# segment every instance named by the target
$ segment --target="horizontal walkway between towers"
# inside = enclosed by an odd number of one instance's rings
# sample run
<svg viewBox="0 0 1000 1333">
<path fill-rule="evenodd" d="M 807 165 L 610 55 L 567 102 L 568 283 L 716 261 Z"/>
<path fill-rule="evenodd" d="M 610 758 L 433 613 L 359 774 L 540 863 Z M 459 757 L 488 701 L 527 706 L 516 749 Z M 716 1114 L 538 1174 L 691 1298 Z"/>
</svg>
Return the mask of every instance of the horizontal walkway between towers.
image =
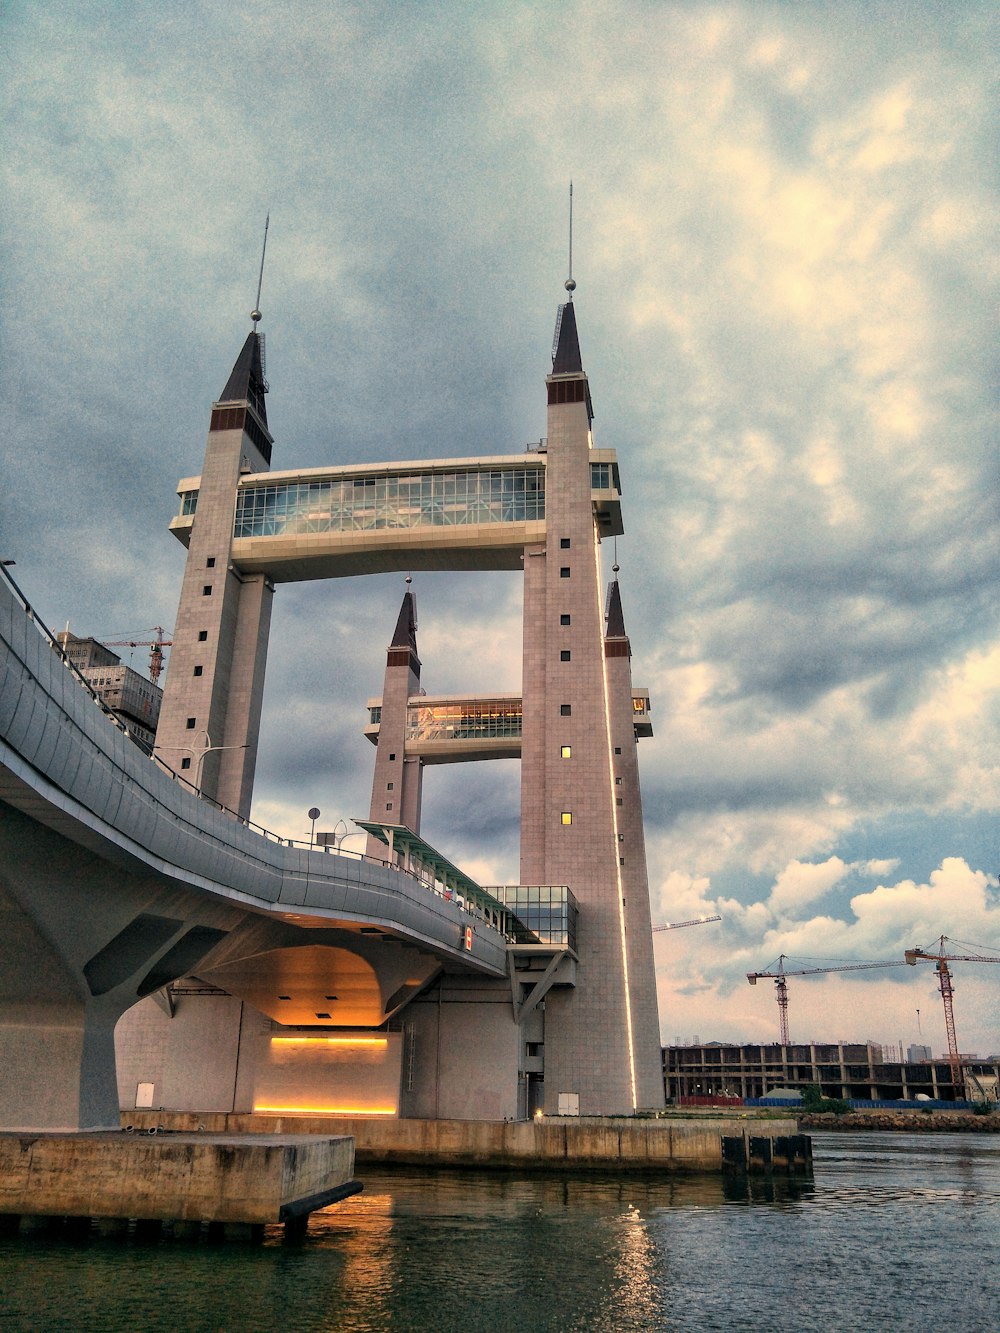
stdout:
<svg viewBox="0 0 1000 1333">
<path fill-rule="evenodd" d="M 523 455 L 441 460 L 246 474 L 237 489 L 231 558 L 241 572 L 265 572 L 275 583 L 403 570 L 520 570 L 524 547 L 545 541 L 545 453 L 540 451 Z M 603 537 L 622 534 L 618 469 L 614 450 L 592 450 L 592 501 L 599 534 Z M 200 477 L 190 477 L 179 482 L 180 510 L 169 527 L 187 546 L 197 510 Z"/>
</svg>

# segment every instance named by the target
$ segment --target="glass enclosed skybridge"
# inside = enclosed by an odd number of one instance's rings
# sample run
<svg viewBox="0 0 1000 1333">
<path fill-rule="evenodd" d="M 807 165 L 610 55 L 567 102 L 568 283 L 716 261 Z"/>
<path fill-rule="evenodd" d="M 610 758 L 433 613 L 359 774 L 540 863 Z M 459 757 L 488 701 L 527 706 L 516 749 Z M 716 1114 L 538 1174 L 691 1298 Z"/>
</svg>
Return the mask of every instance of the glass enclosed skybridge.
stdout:
<svg viewBox="0 0 1000 1333">
<path fill-rule="evenodd" d="M 504 758 L 520 758 L 522 749 L 522 696 L 496 694 L 486 696 L 418 695 L 408 699 L 403 751 L 408 755 L 420 757 L 425 764 L 440 764 Z M 633 692 L 633 719 L 636 739 L 653 735 L 649 717 L 651 707 L 648 690 L 635 688 Z M 372 698 L 367 703 L 369 719 L 363 734 L 374 744 L 378 743 L 381 726 L 382 699 Z"/>
<path fill-rule="evenodd" d="M 517 456 L 422 461 L 393 465 L 378 464 L 288 472 L 248 473 L 240 480 L 236 500 L 231 555 L 234 564 L 243 572 L 262 572 L 279 582 L 415 569 L 436 570 L 520 569 L 524 546 L 545 541 L 545 453 L 540 451 Z M 593 450 L 591 468 L 593 511 L 600 537 L 621 534 L 620 485 L 615 451 Z M 169 526 L 186 546 L 196 517 L 200 478 L 186 478 L 179 483 L 180 510 Z"/>
</svg>

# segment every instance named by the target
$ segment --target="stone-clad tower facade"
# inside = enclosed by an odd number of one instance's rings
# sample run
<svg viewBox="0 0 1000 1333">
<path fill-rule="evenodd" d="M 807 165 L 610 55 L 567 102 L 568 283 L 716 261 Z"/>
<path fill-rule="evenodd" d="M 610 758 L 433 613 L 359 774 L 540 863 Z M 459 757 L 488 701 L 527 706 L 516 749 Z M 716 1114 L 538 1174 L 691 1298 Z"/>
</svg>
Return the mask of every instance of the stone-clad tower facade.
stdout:
<svg viewBox="0 0 1000 1333">
<path fill-rule="evenodd" d="M 260 721 L 273 586 L 266 574 L 238 571 L 230 557 L 233 534 L 233 504 L 240 477 L 269 470 L 273 440 L 267 424 L 261 335 L 254 330 L 247 338 L 219 400 L 212 407 L 209 430 L 156 739 L 156 753 L 164 763 L 188 778 L 207 795 L 245 818 L 249 817 Z"/>
<path fill-rule="evenodd" d="M 380 729 L 376 757 L 369 818 L 375 822 L 402 825 L 419 834 L 422 787 L 422 761 L 418 756 L 405 754 L 405 737 L 408 699 L 419 694 L 421 664 L 417 654 L 416 635 L 416 608 L 414 594 L 408 589 L 404 596 L 391 643 L 388 649 L 381 705 Z M 367 849 L 369 854 L 380 858 L 386 855 L 386 847 L 370 834 Z"/>
<path fill-rule="evenodd" d="M 663 1103 L 646 876 L 642 840 L 627 643 L 617 623 L 605 633 L 599 539 L 592 500 L 590 391 L 580 354 L 574 307 L 569 301 L 561 313 L 552 373 L 547 379 L 548 415 L 545 479 L 546 543 L 525 549 L 523 629 L 523 723 L 521 793 L 521 884 L 568 885 L 579 903 L 577 984 L 550 992 L 545 1007 L 545 1110 L 577 1105 L 581 1114 L 614 1112 Z M 629 920 L 635 933 L 649 940 L 649 948 L 629 947 Z"/>
</svg>

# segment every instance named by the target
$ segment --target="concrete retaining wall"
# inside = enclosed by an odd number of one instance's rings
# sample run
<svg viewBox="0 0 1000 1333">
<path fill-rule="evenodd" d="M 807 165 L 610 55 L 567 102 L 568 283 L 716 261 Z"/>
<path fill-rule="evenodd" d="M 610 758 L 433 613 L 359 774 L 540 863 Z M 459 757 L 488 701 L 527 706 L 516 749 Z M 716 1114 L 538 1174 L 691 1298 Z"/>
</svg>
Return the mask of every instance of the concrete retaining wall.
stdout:
<svg viewBox="0 0 1000 1333">
<path fill-rule="evenodd" d="M 351 1180 L 355 1163 L 351 1138 L 299 1134 L 276 1138 L 273 1133 L 221 1138 L 203 1134 L 150 1135 L 114 1133 L 22 1135 L 0 1134 L 0 1214 L 260 1223 L 280 1221 L 281 1206 L 319 1195 Z"/>
<path fill-rule="evenodd" d="M 765 1150 L 758 1141 L 774 1144 L 798 1135 L 795 1119 L 765 1120 L 738 1118 L 636 1120 L 611 1118 L 545 1118 L 521 1122 L 347 1118 L 313 1116 L 209 1115 L 136 1111 L 123 1114 L 123 1122 L 141 1128 L 158 1125 L 187 1130 L 203 1125 L 207 1131 L 231 1134 L 300 1133 L 351 1135 L 355 1141 L 358 1164 L 390 1163 L 454 1167 L 569 1171 L 612 1170 L 619 1172 L 719 1172 L 727 1168 L 786 1168 L 785 1152 Z M 742 1154 L 724 1156 L 723 1139 L 740 1141 Z"/>
</svg>

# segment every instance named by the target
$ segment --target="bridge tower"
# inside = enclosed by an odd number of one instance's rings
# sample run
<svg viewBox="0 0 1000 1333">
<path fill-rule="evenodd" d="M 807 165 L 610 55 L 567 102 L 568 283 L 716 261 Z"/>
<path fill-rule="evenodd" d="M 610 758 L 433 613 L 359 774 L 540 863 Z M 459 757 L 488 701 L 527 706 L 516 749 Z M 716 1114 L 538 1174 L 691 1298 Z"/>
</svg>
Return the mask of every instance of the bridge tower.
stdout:
<svg viewBox="0 0 1000 1333">
<path fill-rule="evenodd" d="M 189 486 L 196 505 L 156 741 L 156 754 L 165 764 L 189 778 L 203 793 L 245 817 L 249 816 L 256 759 L 270 621 L 273 584 L 265 573 L 242 573 L 231 559 L 234 496 L 241 476 L 269 470 L 273 440 L 267 425 L 262 337 L 255 328 L 247 337 L 219 400 L 213 405 L 201 478 Z"/>
<path fill-rule="evenodd" d="M 408 698 L 419 694 L 421 662 L 417 654 L 415 596 L 409 587 L 404 595 L 391 644 L 388 649 L 381 705 L 379 737 L 377 744 L 369 819 L 376 822 L 404 825 L 414 833 L 420 832 L 423 760 L 418 756 L 406 753 L 405 742 Z M 385 845 L 369 834 L 367 850 L 370 855 L 381 857 L 385 855 Z"/>
<path fill-rule="evenodd" d="M 580 351 L 573 298 L 560 311 L 551 375 L 547 377 L 548 417 L 545 476 L 546 542 L 524 548 L 523 719 L 521 790 L 521 884 L 568 885 L 580 904 L 577 985 L 550 991 L 545 1008 L 545 1110 L 551 1113 L 578 1107 L 580 1114 L 597 1114 L 663 1104 L 648 893 L 642 835 L 628 653 L 616 582 L 606 629 L 603 615 L 600 536 L 592 498 L 592 402 Z M 631 947 L 628 926 L 638 939 Z"/>
</svg>

